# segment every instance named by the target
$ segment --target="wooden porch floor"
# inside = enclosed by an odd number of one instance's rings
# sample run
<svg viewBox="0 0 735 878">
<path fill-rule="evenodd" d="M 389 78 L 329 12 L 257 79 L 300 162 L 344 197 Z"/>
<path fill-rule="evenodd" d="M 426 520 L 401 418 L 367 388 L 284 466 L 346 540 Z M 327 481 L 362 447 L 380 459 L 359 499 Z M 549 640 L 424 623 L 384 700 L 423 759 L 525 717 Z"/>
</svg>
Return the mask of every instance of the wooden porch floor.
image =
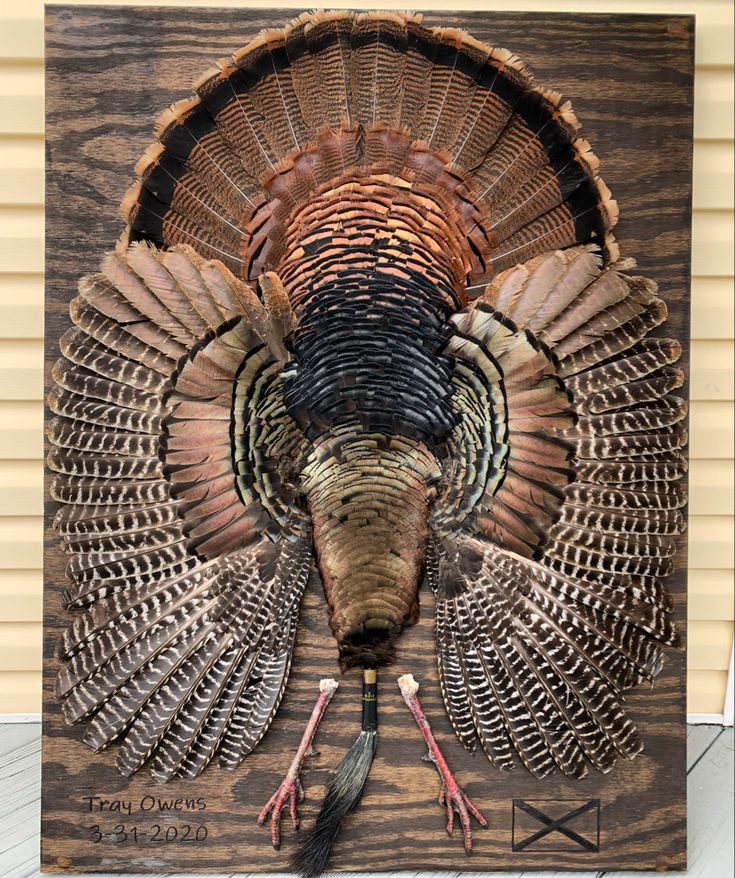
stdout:
<svg viewBox="0 0 735 878">
<path fill-rule="evenodd" d="M 690 726 L 688 732 L 689 873 L 668 873 L 672 878 L 687 875 L 691 878 L 734 878 L 733 850 L 733 730 L 714 726 Z M 34 878 L 39 875 L 40 769 L 40 724 L 0 724 L 0 878 Z M 584 872 L 564 873 L 516 872 L 512 873 L 492 873 L 492 878 L 559 878 L 566 875 L 576 878 L 642 878 L 659 874 L 650 872 Z M 420 873 L 373 873 L 370 878 L 418 878 Z M 463 878 L 464 873 L 423 873 L 421 878 Z M 344 872 L 339 878 L 355 878 Z"/>
</svg>

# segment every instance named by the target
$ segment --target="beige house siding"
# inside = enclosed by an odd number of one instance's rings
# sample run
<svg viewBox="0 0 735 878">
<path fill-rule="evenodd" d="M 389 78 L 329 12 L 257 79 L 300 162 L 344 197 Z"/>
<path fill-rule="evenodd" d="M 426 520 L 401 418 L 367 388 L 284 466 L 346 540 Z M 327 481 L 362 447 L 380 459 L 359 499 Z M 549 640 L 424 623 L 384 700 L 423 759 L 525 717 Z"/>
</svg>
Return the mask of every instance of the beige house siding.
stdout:
<svg viewBox="0 0 735 878">
<path fill-rule="evenodd" d="M 621 0 L 562 2 L 504 0 L 502 7 L 513 10 L 697 13 L 693 239 L 691 464 L 689 713 L 722 713 L 733 635 L 733 419 L 733 186 L 733 12 L 731 0 Z M 0 425 L 0 713 L 37 712 L 40 708 L 41 641 L 43 273 L 43 12 L 40 0 L 5 0 L 0 6 Z M 487 4 L 462 1 L 463 8 L 487 9 Z M 278 5 L 305 8 L 303 4 L 280 1 Z M 206 5 L 194 3 L 162 3 L 157 5 Z M 338 5 L 365 7 L 365 2 Z"/>
</svg>

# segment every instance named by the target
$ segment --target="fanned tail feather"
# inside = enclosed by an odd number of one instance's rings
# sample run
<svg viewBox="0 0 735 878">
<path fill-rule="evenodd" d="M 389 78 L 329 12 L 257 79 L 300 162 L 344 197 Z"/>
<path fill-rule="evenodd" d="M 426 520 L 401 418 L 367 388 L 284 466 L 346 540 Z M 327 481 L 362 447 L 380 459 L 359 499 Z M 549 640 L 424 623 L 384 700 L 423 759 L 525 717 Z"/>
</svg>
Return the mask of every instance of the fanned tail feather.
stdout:
<svg viewBox="0 0 735 878">
<path fill-rule="evenodd" d="M 268 30 L 198 80 L 194 96 L 178 102 L 162 115 L 157 126 L 159 142 L 148 149 L 136 168 L 140 178 L 125 198 L 122 209 L 128 225 L 122 245 L 142 239 L 158 245 L 188 244 L 248 279 L 277 264 L 288 236 L 285 214 L 304 204 L 320 185 L 343 174 L 390 174 L 418 186 L 443 187 L 457 210 L 466 216 L 464 234 L 475 242 L 474 274 L 501 270 L 546 251 L 592 241 L 611 259 L 616 253 L 610 230 L 617 220 L 617 208 L 601 178 L 588 142 L 577 135 L 579 125 L 569 103 L 556 93 L 535 86 L 525 65 L 505 49 L 487 47 L 459 29 L 425 27 L 418 15 L 387 12 L 316 12 L 303 14 L 282 30 Z M 176 292 L 163 274 L 156 293 L 175 306 Z M 470 216 L 469 201 L 477 206 Z"/>
</svg>

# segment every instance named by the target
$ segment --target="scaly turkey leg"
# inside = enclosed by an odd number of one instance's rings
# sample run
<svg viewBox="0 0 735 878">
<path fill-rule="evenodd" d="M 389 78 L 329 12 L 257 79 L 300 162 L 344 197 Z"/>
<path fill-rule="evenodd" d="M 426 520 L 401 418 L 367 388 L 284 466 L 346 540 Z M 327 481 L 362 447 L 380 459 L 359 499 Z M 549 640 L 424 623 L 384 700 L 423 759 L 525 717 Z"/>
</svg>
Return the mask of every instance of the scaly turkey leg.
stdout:
<svg viewBox="0 0 735 878">
<path fill-rule="evenodd" d="M 455 811 L 459 817 L 463 830 L 465 851 L 470 854 L 472 847 L 472 840 L 470 822 L 470 813 L 482 827 L 487 827 L 487 821 L 470 799 L 458 785 L 441 752 L 417 694 L 419 685 L 410 673 L 398 678 L 398 683 L 405 702 L 411 711 L 428 748 L 426 759 L 434 764 L 440 776 L 441 786 L 438 800 L 440 805 L 447 810 L 447 832 L 451 835 L 454 827 Z"/>
<path fill-rule="evenodd" d="M 312 745 L 317 730 L 329 703 L 339 685 L 334 679 L 328 678 L 320 681 L 319 686 L 320 692 L 294 758 L 281 784 L 259 813 L 257 821 L 262 826 L 271 811 L 271 836 L 273 847 L 278 849 L 280 845 L 280 826 L 282 809 L 288 804 L 292 824 L 297 830 L 300 822 L 297 813 L 297 804 L 305 797 L 300 778 L 300 774 L 304 759 L 313 753 Z"/>
</svg>

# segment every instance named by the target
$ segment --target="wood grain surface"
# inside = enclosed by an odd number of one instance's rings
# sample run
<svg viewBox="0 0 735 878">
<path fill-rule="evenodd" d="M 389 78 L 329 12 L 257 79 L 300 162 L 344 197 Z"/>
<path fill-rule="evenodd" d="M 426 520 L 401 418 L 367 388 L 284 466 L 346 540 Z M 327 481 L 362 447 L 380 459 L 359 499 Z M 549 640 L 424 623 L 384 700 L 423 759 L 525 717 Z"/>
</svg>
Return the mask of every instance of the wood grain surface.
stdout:
<svg viewBox="0 0 735 878">
<path fill-rule="evenodd" d="M 435 668 L 432 601 L 423 591 L 421 623 L 403 634 L 395 666 L 381 673 L 379 751 L 358 811 L 347 822 L 333 853 L 334 870 L 677 869 L 686 865 L 685 652 L 671 652 L 654 689 L 631 692 L 627 705 L 646 742 L 646 753 L 603 776 L 593 773 L 581 783 L 558 778 L 537 781 L 523 770 L 501 774 L 480 754 L 466 754 L 453 735 L 442 706 Z M 144 771 L 128 781 L 116 772 L 112 753 L 93 754 L 81 742 L 83 727 L 65 727 L 53 690 L 56 642 L 69 618 L 61 603 L 65 560 L 50 524 L 56 504 L 46 499 L 42 866 L 45 871 L 285 871 L 294 831 L 286 825 L 281 852 L 275 852 L 254 817 L 280 781 L 307 720 L 321 676 L 338 676 L 335 644 L 329 632 L 319 583 L 313 579 L 305 596 L 293 672 L 280 712 L 261 746 L 232 774 L 212 764 L 198 780 L 156 785 Z M 68 304 L 82 275 L 95 269 L 122 229 L 117 205 L 133 177 L 133 164 L 150 141 L 154 119 L 163 107 L 189 93 L 189 84 L 217 58 L 233 52 L 266 26 L 280 26 L 294 14 L 283 10 L 49 6 L 47 10 L 46 382 L 58 353 L 58 338 L 69 325 Z M 621 204 L 622 216 L 616 232 L 623 254 L 636 256 L 641 271 L 656 280 L 671 312 L 663 333 L 681 339 L 688 361 L 692 113 L 693 17 L 446 13 L 427 16 L 428 24 L 462 26 L 484 42 L 509 48 L 530 64 L 540 82 L 569 96 L 601 161 L 604 178 Z M 394 680 L 409 671 L 421 682 L 421 696 L 449 763 L 465 789 L 489 819 L 489 829 L 475 831 L 475 852 L 466 858 L 459 835 L 446 836 L 435 768 L 420 761 L 425 750 Z M 359 729 L 359 674 L 344 676 L 317 738 L 318 755 L 306 760 L 302 823 L 312 825 L 327 779 Z M 535 803 L 555 818 L 592 799 L 600 800 L 599 852 L 584 851 L 555 834 L 555 844 L 512 850 L 513 799 Z M 682 540 L 673 581 L 677 620 L 685 624 L 686 540 Z M 130 811 L 96 811 L 96 802 L 129 802 Z M 190 837 L 205 825 L 206 840 Z"/>
</svg>

